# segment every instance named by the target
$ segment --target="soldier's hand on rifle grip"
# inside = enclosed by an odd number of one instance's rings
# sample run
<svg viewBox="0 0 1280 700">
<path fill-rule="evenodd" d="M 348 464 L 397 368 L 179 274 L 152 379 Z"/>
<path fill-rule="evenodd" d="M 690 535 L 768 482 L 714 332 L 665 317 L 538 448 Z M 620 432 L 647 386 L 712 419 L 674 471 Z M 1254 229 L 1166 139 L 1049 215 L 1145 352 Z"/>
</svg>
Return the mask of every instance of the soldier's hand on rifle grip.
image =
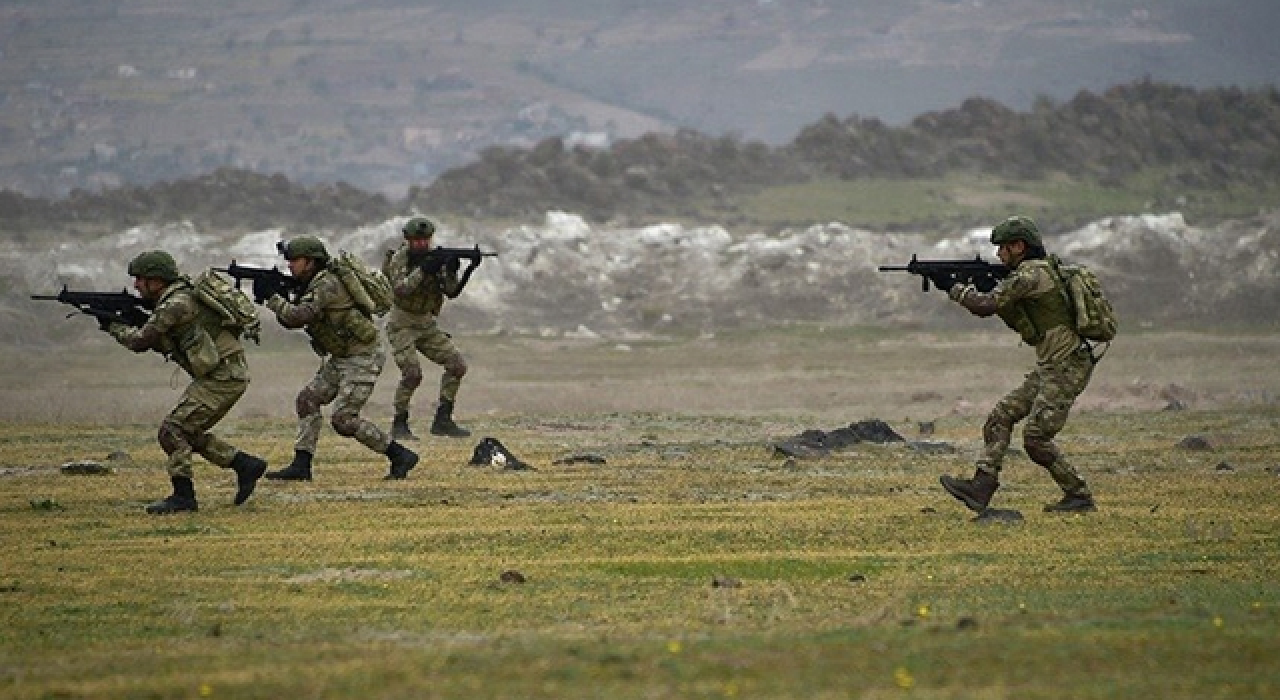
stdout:
<svg viewBox="0 0 1280 700">
<path fill-rule="evenodd" d="M 951 300 L 961 304 L 965 296 L 975 289 L 972 285 L 964 284 L 956 284 L 948 291 L 948 295 Z"/>
</svg>

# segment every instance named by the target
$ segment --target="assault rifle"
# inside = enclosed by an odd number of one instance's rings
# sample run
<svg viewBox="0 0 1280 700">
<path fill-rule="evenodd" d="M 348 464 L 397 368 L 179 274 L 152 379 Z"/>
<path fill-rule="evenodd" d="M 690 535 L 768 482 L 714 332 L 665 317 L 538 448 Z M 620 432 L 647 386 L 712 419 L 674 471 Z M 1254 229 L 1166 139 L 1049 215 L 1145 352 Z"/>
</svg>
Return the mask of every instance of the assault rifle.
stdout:
<svg viewBox="0 0 1280 700">
<path fill-rule="evenodd" d="M 32 300 L 52 300 L 75 307 L 81 313 L 92 316 L 98 320 L 100 326 L 105 330 L 110 323 L 119 322 L 135 328 L 143 326 L 150 318 L 146 301 L 125 291 L 117 292 L 72 292 L 65 286 L 58 295 L 31 295 Z M 67 318 L 76 314 L 72 313 Z"/>
<path fill-rule="evenodd" d="M 473 248 L 455 248 L 437 247 L 423 253 L 410 253 L 410 262 L 422 268 L 424 272 L 433 273 L 446 266 L 456 268 L 462 259 L 469 260 L 473 266 L 478 264 L 486 257 L 497 257 L 497 252 L 482 252 L 478 244 Z"/>
<path fill-rule="evenodd" d="M 460 279 L 456 291 L 450 294 L 446 293 L 450 298 L 456 298 L 466 286 L 472 274 L 485 257 L 497 257 L 497 252 L 482 252 L 478 244 L 473 248 L 453 248 L 437 247 L 425 253 L 410 253 L 410 263 L 419 266 L 426 274 L 435 274 L 443 268 L 455 271 L 460 267 L 460 260 L 465 259 L 469 260 L 470 264 Z"/>
<path fill-rule="evenodd" d="M 294 293 L 300 291 L 305 288 L 305 283 L 298 279 L 284 273 L 275 267 L 267 269 L 240 265 L 233 259 L 227 268 L 214 268 L 218 271 L 225 273 L 234 279 L 236 288 L 240 289 L 241 280 L 251 280 L 254 301 L 259 304 L 263 304 L 277 292 L 288 299 Z"/>
<path fill-rule="evenodd" d="M 990 292 L 999 282 L 1010 274 L 1010 269 L 1002 264 L 985 262 L 980 255 L 971 260 L 954 260 L 920 261 L 914 253 L 907 266 L 881 266 L 877 269 L 882 272 L 896 272 L 903 271 L 922 277 L 922 291 L 929 292 L 930 284 L 945 292 L 956 284 L 971 284 L 980 292 Z"/>
</svg>

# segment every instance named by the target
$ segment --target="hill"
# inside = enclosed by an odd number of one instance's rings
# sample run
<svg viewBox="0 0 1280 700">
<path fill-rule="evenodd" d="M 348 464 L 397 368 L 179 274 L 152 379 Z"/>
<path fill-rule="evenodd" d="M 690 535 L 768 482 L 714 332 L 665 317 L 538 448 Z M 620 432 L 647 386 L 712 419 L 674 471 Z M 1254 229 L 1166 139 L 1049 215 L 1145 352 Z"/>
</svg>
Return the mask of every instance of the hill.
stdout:
<svg viewBox="0 0 1280 700">
<path fill-rule="evenodd" d="M 1061 105 L 1045 99 L 1023 113 L 987 99 L 971 98 L 955 109 L 923 114 L 900 128 L 855 115 L 843 119 L 830 115 L 802 130 L 795 140 L 782 146 L 687 131 L 622 140 L 606 148 L 588 148 L 552 136 L 527 149 L 489 147 L 474 163 L 453 169 L 399 201 L 343 183 L 308 186 L 277 175 L 225 168 L 194 178 L 92 192 L 79 190 L 55 201 L 0 190 L 0 229 L 14 235 L 101 234 L 136 225 L 189 221 L 202 228 L 233 231 L 265 229 L 347 229 L 416 210 L 449 220 L 538 222 L 549 209 L 580 213 L 590 221 L 640 225 L 675 219 L 771 228 L 838 221 L 851 225 L 902 230 L 955 229 L 991 220 L 1015 208 L 1043 217 L 1051 228 L 1068 229 L 1102 216 L 1176 209 L 1198 224 L 1254 214 L 1273 205 L 1280 186 L 1280 92 L 1268 89 L 1217 88 L 1205 90 L 1143 81 L 1111 88 L 1099 96 L 1085 91 Z"/>
<path fill-rule="evenodd" d="M 1201 88 L 1224 85 L 1259 86 L 1280 82 L 1280 44 L 1274 41 L 1280 7 L 1274 0 L 1190 0 L 1082 2 L 1075 0 L 922 0 L 892 4 L 871 0 L 590 0 L 480 0 L 464 3 L 423 3 L 406 0 L 226 0 L 216 3 L 176 0 L 8 0 L 0 6 L 0 187 L 43 197 L 190 178 L 225 167 L 286 176 L 306 185 L 342 181 L 396 198 L 491 147 L 526 148 L 551 135 L 598 144 L 684 129 L 782 145 L 820 114 L 857 114 L 896 126 L 978 94 L 1019 110 L 1029 109 L 1039 95 L 1055 100 L 1143 78 Z"/>
</svg>

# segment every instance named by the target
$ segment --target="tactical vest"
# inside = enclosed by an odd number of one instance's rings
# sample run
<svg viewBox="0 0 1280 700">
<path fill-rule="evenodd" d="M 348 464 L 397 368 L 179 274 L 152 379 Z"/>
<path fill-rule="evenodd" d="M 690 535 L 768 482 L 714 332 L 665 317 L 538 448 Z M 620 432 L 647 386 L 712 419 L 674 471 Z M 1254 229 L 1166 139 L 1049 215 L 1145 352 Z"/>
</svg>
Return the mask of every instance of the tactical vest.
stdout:
<svg viewBox="0 0 1280 700">
<path fill-rule="evenodd" d="M 158 302 L 157 306 L 178 295 L 186 295 L 197 312 L 192 322 L 173 328 L 162 344 L 162 349 L 189 374 L 197 378 L 205 377 L 217 367 L 223 359 L 243 350 L 239 340 L 222 325 L 222 318 L 215 310 L 200 302 L 190 278 L 183 276 L 167 288 Z"/>
<path fill-rule="evenodd" d="M 304 331 L 310 336 L 313 348 L 320 355 L 330 355 L 341 358 L 356 354 L 377 340 L 377 327 L 369 317 L 356 306 L 345 286 L 327 270 L 321 270 L 311 281 L 307 288 L 308 293 L 323 283 L 332 283 L 339 291 L 341 302 L 325 308 L 320 319 L 307 325 Z"/>
<path fill-rule="evenodd" d="M 997 311 L 998 316 L 1012 329 L 1018 332 L 1024 343 L 1035 347 L 1042 342 L 1046 331 L 1056 326 L 1072 327 L 1072 317 L 1063 292 L 1059 287 L 1057 276 L 1051 274 L 1046 260 L 1023 261 L 1022 265 L 1042 266 L 1053 282 L 1054 289 L 1037 297 L 1022 299 Z"/>
<path fill-rule="evenodd" d="M 426 274 L 427 280 L 414 290 L 412 294 L 405 296 L 395 295 L 393 303 L 395 307 L 415 315 L 430 314 L 437 317 L 442 310 L 444 299 L 440 277 L 443 272 L 432 274 Z M 409 244 L 404 244 L 391 254 L 384 269 L 393 285 L 413 271 L 413 263 L 409 260 Z M 399 277 L 392 277 L 393 273 Z"/>
</svg>

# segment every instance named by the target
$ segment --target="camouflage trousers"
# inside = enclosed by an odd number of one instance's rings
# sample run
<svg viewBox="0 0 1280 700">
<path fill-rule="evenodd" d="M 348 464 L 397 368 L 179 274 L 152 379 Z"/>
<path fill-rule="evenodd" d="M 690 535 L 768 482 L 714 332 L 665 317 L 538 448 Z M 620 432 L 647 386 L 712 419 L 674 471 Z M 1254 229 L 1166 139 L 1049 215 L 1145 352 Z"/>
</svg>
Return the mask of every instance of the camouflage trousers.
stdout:
<svg viewBox="0 0 1280 700">
<path fill-rule="evenodd" d="M 185 390 L 179 402 L 162 421 L 158 435 L 158 442 L 168 456 L 167 471 L 171 477 L 193 478 L 192 454 L 199 454 L 211 463 L 222 468 L 228 468 L 239 450 L 208 431 L 224 417 L 244 394 L 249 384 L 248 370 L 242 353 L 227 358 L 204 378 L 194 380 Z"/>
<path fill-rule="evenodd" d="M 432 362 L 443 367 L 438 397 L 440 401 L 454 402 L 467 369 L 464 359 L 448 334 L 439 328 L 435 320 L 425 323 L 403 323 L 389 322 L 386 329 L 394 360 L 401 373 L 401 378 L 394 393 L 393 408 L 396 414 L 408 412 L 413 394 L 423 381 L 423 372 L 418 356 L 419 352 Z"/>
<path fill-rule="evenodd" d="M 391 442 L 391 438 L 373 423 L 361 417 L 360 412 L 368 401 L 385 363 L 385 352 L 380 348 L 376 348 L 368 353 L 342 358 L 327 356 L 316 374 L 297 396 L 296 408 L 299 421 L 295 449 L 315 454 L 323 422 L 321 407 L 333 403 L 331 425 L 339 435 L 353 438 L 375 452 L 385 453 Z"/>
<path fill-rule="evenodd" d="M 992 410 L 983 428 L 984 444 L 983 453 L 977 464 L 979 469 L 998 475 L 1016 423 L 1027 420 L 1023 430 L 1023 446 L 1033 462 L 1045 468 L 1064 493 L 1075 495 L 1091 495 L 1085 482 L 1052 440 L 1064 427 L 1074 401 L 1086 388 L 1093 370 L 1093 363 L 1087 350 L 1082 348 L 1062 362 L 1049 365 L 1039 365 L 1027 375 L 1023 383 L 1000 400 Z"/>
</svg>

